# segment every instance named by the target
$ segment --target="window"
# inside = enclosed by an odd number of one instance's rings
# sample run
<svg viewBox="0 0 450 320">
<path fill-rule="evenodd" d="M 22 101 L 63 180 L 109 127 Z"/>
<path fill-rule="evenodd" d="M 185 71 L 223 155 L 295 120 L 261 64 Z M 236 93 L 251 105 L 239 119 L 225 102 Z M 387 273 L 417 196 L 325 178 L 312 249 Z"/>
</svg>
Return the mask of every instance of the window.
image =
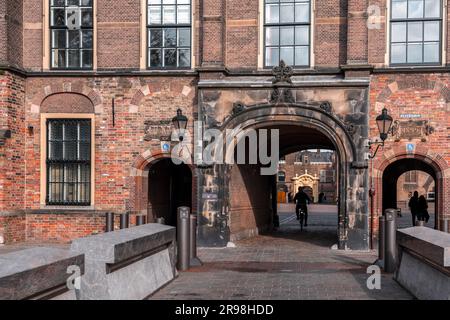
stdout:
<svg viewBox="0 0 450 320">
<path fill-rule="evenodd" d="M 310 64 L 310 23 L 311 17 L 310 0 L 265 0 L 265 16 L 264 20 L 265 46 L 265 67 L 272 67 L 278 65 L 281 59 L 288 65 L 296 67 L 308 67 Z"/>
<path fill-rule="evenodd" d="M 391 0 L 391 28 L 390 61 L 391 65 L 411 64 L 415 65 L 420 64 L 436 65 L 441 63 L 441 53 L 442 7 L 441 0 Z"/>
<path fill-rule="evenodd" d="M 92 69 L 93 65 L 93 0 L 50 0 L 50 7 L 51 67 L 54 69 Z"/>
<path fill-rule="evenodd" d="M 148 0 L 147 15 L 148 43 L 148 67 L 152 69 L 173 69 L 178 68 L 183 69 L 189 69 L 191 66 L 191 0 Z"/>
<path fill-rule="evenodd" d="M 79 205 L 81 206 L 90 205 L 91 153 L 91 121 L 87 119 L 75 120 L 77 119 L 49 119 L 47 122 L 47 194 L 46 204 L 50 205 Z"/>
<path fill-rule="evenodd" d="M 278 181 L 281 182 L 285 182 L 286 178 L 286 176 L 285 172 L 281 171 L 278 173 Z"/>
<path fill-rule="evenodd" d="M 410 184 L 416 184 L 418 180 L 417 171 L 409 171 L 405 173 L 405 183 Z"/>
</svg>

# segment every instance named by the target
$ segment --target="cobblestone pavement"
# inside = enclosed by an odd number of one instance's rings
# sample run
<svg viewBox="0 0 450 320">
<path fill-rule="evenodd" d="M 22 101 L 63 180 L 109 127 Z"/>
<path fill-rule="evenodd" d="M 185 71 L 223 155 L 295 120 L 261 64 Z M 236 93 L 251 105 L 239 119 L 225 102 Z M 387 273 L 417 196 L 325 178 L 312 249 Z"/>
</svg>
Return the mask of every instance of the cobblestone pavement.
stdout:
<svg viewBox="0 0 450 320">
<path fill-rule="evenodd" d="M 312 207 L 309 225 L 306 231 L 300 232 L 297 219 L 290 212 L 280 213 L 280 221 L 283 223 L 279 230 L 269 235 L 262 235 L 236 243 L 235 248 L 199 248 L 199 256 L 204 265 L 185 272 L 181 272 L 176 280 L 153 295 L 150 299 L 261 299 L 265 300 L 286 299 L 298 300 L 309 299 L 413 299 L 392 278 L 392 274 L 382 274 L 381 283 L 381 290 L 369 290 L 366 284 L 369 274 L 366 273 L 367 267 L 376 260 L 377 254 L 373 251 L 365 252 L 339 251 L 330 249 L 336 242 L 336 217 L 334 212 L 324 207 Z"/>
</svg>

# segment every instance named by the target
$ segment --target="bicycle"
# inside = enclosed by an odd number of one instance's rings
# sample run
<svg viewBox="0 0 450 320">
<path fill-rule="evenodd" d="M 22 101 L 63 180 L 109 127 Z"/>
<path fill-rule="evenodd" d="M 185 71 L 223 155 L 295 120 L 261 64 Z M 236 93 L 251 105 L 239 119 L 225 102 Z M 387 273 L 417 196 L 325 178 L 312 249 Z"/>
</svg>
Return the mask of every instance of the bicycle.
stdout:
<svg viewBox="0 0 450 320">
<path fill-rule="evenodd" d="M 301 229 L 302 232 L 303 230 L 305 217 L 305 213 L 303 209 L 301 207 L 299 210 L 299 221 Z"/>
</svg>

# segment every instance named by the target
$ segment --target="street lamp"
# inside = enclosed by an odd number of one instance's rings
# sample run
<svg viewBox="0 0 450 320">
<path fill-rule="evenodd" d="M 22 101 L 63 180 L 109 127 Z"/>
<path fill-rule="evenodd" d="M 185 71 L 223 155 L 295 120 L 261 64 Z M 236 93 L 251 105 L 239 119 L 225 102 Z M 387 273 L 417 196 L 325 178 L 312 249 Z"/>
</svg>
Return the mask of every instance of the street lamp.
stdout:
<svg viewBox="0 0 450 320">
<path fill-rule="evenodd" d="M 376 143 L 377 147 L 373 155 L 369 155 L 369 158 L 373 159 L 376 155 L 378 151 L 378 149 L 382 146 L 384 146 L 385 141 L 388 137 L 388 135 L 391 131 L 392 124 L 393 122 L 393 118 L 388 114 L 388 110 L 384 107 L 381 114 L 377 116 L 376 121 L 378 129 L 380 133 L 380 137 L 381 141 L 376 140 L 378 141 L 373 142 L 369 141 L 369 146 L 375 145 Z"/>
<path fill-rule="evenodd" d="M 172 123 L 175 129 L 180 132 L 179 135 L 179 140 L 182 141 L 183 141 L 183 137 L 182 131 L 183 133 L 187 126 L 188 118 L 185 116 L 184 116 L 181 109 L 178 109 L 177 111 L 177 115 L 173 118 L 172 119 Z"/>
</svg>

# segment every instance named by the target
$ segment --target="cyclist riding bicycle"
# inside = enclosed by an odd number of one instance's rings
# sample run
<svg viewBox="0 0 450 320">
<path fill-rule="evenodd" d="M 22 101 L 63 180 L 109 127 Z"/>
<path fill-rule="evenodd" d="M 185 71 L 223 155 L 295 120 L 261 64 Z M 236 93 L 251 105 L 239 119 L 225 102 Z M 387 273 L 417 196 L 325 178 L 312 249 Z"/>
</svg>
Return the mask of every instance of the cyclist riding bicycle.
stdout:
<svg viewBox="0 0 450 320">
<path fill-rule="evenodd" d="M 297 192 L 294 198 L 294 202 L 296 203 L 296 210 L 297 220 L 300 220 L 300 212 L 301 210 L 304 214 L 305 220 L 305 224 L 303 225 L 307 226 L 308 212 L 307 204 L 312 202 L 311 198 L 304 192 L 304 188 L 303 187 L 299 187 Z"/>
</svg>

